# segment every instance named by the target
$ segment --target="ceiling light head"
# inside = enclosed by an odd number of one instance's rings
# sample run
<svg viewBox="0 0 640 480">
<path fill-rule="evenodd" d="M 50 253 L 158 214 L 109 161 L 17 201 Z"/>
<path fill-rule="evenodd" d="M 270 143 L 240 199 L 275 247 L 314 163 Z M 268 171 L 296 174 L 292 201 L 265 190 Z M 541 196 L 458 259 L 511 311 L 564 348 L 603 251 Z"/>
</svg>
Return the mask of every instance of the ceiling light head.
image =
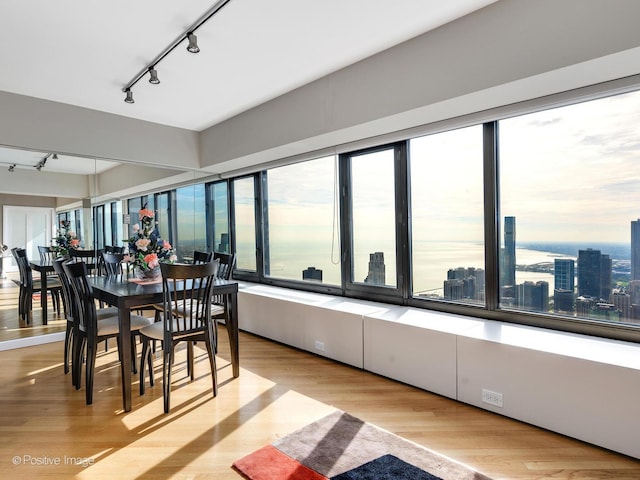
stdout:
<svg viewBox="0 0 640 480">
<path fill-rule="evenodd" d="M 17 164 L 11 164 L 8 169 L 9 172 L 14 172 L 16 165 Z"/>
<path fill-rule="evenodd" d="M 198 53 L 200 50 L 197 44 L 197 39 L 196 35 L 192 32 L 188 32 L 187 35 L 188 42 L 187 51 L 188 51 L 192 53 Z"/>
<path fill-rule="evenodd" d="M 53 153 L 52 157 L 50 157 L 54 160 L 58 160 L 58 157 L 56 153 Z"/>
<path fill-rule="evenodd" d="M 42 169 L 44 165 L 42 163 L 38 163 L 35 167 L 37 171 L 41 171 L 41 169 Z"/>
<path fill-rule="evenodd" d="M 157 72 L 154 67 L 155 66 L 153 66 L 148 69 L 150 77 L 148 82 L 155 85 L 160 83 Z"/>
<path fill-rule="evenodd" d="M 135 103 L 132 92 L 129 87 L 128 89 L 125 89 L 126 96 L 124 100 L 127 103 L 131 104 Z"/>
</svg>

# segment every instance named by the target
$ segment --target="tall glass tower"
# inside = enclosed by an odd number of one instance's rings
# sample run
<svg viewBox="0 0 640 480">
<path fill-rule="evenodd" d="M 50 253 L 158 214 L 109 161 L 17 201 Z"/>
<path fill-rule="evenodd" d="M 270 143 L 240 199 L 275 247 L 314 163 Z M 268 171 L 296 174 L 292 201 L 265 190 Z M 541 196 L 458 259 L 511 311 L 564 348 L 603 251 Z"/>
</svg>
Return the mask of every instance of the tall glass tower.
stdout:
<svg viewBox="0 0 640 480">
<path fill-rule="evenodd" d="M 501 286 L 514 286 L 516 283 L 515 277 L 516 267 L 516 220 L 515 216 L 504 216 L 504 245 L 501 278 Z"/>
<path fill-rule="evenodd" d="M 640 280 L 640 219 L 635 221 L 631 221 L 631 280 Z"/>
</svg>

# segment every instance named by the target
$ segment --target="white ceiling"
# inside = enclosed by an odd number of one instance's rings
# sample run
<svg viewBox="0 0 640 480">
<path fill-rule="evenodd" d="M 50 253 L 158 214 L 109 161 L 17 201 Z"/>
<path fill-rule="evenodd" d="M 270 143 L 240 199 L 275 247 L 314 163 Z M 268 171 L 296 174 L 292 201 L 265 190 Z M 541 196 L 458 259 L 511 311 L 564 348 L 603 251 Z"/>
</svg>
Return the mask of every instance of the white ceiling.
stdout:
<svg viewBox="0 0 640 480">
<path fill-rule="evenodd" d="M 196 32 L 201 50 L 198 54 L 187 53 L 185 41 L 157 65 L 161 85 L 150 85 L 146 76 L 133 88 L 135 104 L 124 103 L 123 86 L 217 3 L 212 0 L 190 0 L 186 2 L 171 0 L 3 0 L 0 4 L 0 90 L 55 101 L 182 128 L 199 131 L 323 76 L 487 5 L 496 0 L 269 0 L 232 0 Z"/>
</svg>

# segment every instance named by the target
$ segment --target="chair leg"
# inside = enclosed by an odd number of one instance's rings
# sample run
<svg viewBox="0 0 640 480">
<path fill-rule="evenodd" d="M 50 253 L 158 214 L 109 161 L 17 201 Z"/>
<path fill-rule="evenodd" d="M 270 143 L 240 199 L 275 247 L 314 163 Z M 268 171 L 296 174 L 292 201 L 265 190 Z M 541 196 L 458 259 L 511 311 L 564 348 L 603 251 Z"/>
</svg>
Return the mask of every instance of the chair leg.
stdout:
<svg viewBox="0 0 640 480">
<path fill-rule="evenodd" d="M 194 381 L 195 377 L 194 358 L 194 346 L 195 342 L 189 341 L 187 343 L 187 372 L 190 376 L 191 381 Z"/>
<path fill-rule="evenodd" d="M 69 373 L 69 358 L 73 356 L 72 350 L 73 334 L 73 325 L 71 322 L 67 322 L 65 334 L 64 347 L 64 373 L 67 374 Z"/>
<path fill-rule="evenodd" d="M 81 388 L 82 357 L 86 342 L 86 338 L 82 335 L 78 335 L 78 333 L 74 331 L 73 351 L 74 349 L 72 364 L 72 371 L 73 383 L 77 391 Z"/>
<path fill-rule="evenodd" d="M 95 370 L 96 356 L 96 346 L 95 342 L 89 341 L 87 344 L 87 356 L 85 370 L 86 368 L 86 378 L 85 382 L 86 394 L 86 404 L 91 406 L 93 399 L 93 386 Z"/>
<path fill-rule="evenodd" d="M 213 387 L 213 396 L 216 397 L 218 388 L 217 387 L 217 372 L 215 354 L 215 338 L 216 336 L 213 330 L 211 323 L 210 322 L 208 327 L 205 333 L 205 342 L 208 354 L 212 377 Z"/>
<path fill-rule="evenodd" d="M 163 351 L 163 390 L 164 408 L 164 412 L 168 414 L 170 409 L 171 376 L 172 362 L 174 356 L 173 351 L 174 350 L 173 346 L 165 345 Z"/>
<path fill-rule="evenodd" d="M 150 380 L 150 386 L 153 386 L 153 371 L 151 355 L 150 346 L 150 341 L 146 338 L 142 338 L 142 348 L 140 364 L 140 373 L 139 377 L 140 393 L 141 397 L 145 392 L 145 363 L 148 364 Z"/>
<path fill-rule="evenodd" d="M 137 374 L 137 368 L 136 364 L 137 354 L 137 347 L 136 345 L 137 335 L 133 334 L 131 336 L 131 356 L 132 360 L 131 364 L 132 372 L 133 374 Z"/>
</svg>

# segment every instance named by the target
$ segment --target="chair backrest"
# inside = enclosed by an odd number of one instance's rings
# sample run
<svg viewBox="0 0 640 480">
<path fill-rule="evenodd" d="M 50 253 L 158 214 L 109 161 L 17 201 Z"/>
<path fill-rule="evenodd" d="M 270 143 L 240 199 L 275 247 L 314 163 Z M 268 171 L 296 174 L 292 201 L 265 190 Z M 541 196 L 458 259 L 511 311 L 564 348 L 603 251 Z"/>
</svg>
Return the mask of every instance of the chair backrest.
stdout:
<svg viewBox="0 0 640 480">
<path fill-rule="evenodd" d="M 48 246 L 37 246 L 38 250 L 41 264 L 52 263 L 56 256 L 55 252 Z"/>
<path fill-rule="evenodd" d="M 214 261 L 208 263 L 196 264 L 176 264 L 160 263 L 163 282 L 163 316 L 165 339 L 169 340 L 172 336 L 187 335 L 191 333 L 203 332 L 205 328 L 211 328 L 211 306 L 212 294 L 218 262 Z"/>
<path fill-rule="evenodd" d="M 102 250 L 106 253 L 124 253 L 124 247 L 122 246 L 105 246 Z"/>
<path fill-rule="evenodd" d="M 228 280 L 231 278 L 233 270 L 235 267 L 236 258 L 235 254 L 228 254 L 215 252 L 213 256 L 213 260 L 219 260 L 219 266 L 218 271 L 216 276 L 221 279 Z"/>
<path fill-rule="evenodd" d="M 208 263 L 212 261 L 213 257 L 213 253 L 209 252 L 194 250 L 193 255 L 193 263 L 195 264 Z"/>
<path fill-rule="evenodd" d="M 77 308 L 76 302 L 74 300 L 72 289 L 67 275 L 62 264 L 70 260 L 67 258 L 61 257 L 53 260 L 53 266 L 54 270 L 58 275 L 59 280 L 60 280 L 63 302 L 66 307 L 65 309 L 67 320 L 73 322 L 75 318 L 78 318 L 75 312 Z"/>
<path fill-rule="evenodd" d="M 18 265 L 20 280 L 20 284 L 24 287 L 31 289 L 33 288 L 33 279 L 32 272 L 27 255 L 26 250 L 22 248 L 16 248 L 11 250 Z"/>
<path fill-rule="evenodd" d="M 102 252 L 103 264 L 106 276 L 112 276 L 123 275 L 122 261 L 124 257 L 124 253 L 110 253 Z"/>
<path fill-rule="evenodd" d="M 72 309 L 74 315 L 74 319 L 77 323 L 79 329 L 87 333 L 87 335 L 96 335 L 97 331 L 97 323 L 96 306 L 91 285 L 88 279 L 87 263 L 83 262 L 64 262 L 62 265 L 71 287 L 70 291 L 71 295 Z"/>
<path fill-rule="evenodd" d="M 101 250 L 91 250 L 69 249 L 69 256 L 76 262 L 80 261 L 88 264 L 88 270 L 91 271 L 95 268 L 99 269 L 101 261 Z"/>
</svg>

